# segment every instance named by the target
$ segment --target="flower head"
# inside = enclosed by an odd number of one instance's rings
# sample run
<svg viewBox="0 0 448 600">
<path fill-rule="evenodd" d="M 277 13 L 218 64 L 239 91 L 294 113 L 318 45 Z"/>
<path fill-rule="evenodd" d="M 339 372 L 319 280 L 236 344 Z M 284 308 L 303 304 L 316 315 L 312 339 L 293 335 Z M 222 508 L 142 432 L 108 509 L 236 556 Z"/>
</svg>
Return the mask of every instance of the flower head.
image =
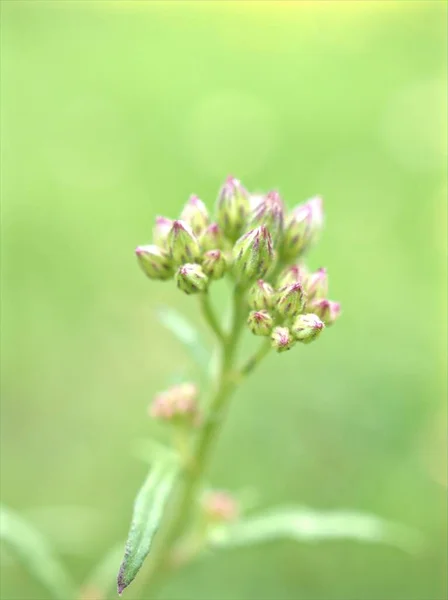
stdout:
<svg viewBox="0 0 448 600">
<path fill-rule="evenodd" d="M 227 270 L 228 266 L 227 261 L 222 251 L 216 249 L 208 251 L 204 254 L 202 265 L 202 269 L 205 274 L 211 279 L 218 279 L 222 278 L 225 274 Z"/>
<path fill-rule="evenodd" d="M 325 299 L 317 299 L 310 303 L 308 308 L 323 321 L 328 326 L 332 325 L 335 321 L 339 318 L 341 311 L 340 303 L 332 301 Z"/>
<path fill-rule="evenodd" d="M 191 195 L 181 214 L 181 219 L 190 225 L 194 234 L 197 236 L 201 234 L 205 230 L 209 223 L 209 215 L 206 207 L 202 200 L 197 195 Z"/>
<path fill-rule="evenodd" d="M 291 349 L 295 342 L 294 338 L 293 338 L 289 329 L 285 327 L 278 326 L 273 329 L 271 337 L 272 342 L 272 346 L 276 351 L 280 353 Z"/>
<path fill-rule="evenodd" d="M 315 197 L 298 206 L 287 216 L 285 226 L 284 242 L 282 246 L 282 254 L 284 258 L 293 260 L 299 256 L 313 244 L 317 238 L 323 226 L 323 200 L 319 197 Z"/>
<path fill-rule="evenodd" d="M 268 310 L 273 307 L 275 295 L 274 290 L 271 285 L 262 279 L 258 279 L 249 290 L 248 297 L 248 306 L 254 310 Z"/>
<path fill-rule="evenodd" d="M 148 245 L 144 246 L 138 246 L 135 251 L 140 266 L 148 278 L 162 280 L 171 279 L 174 273 L 172 262 L 167 252 L 161 248 L 155 245 Z"/>
<path fill-rule="evenodd" d="M 200 247 L 204 252 L 210 250 L 219 249 L 223 249 L 224 245 L 224 237 L 220 227 L 217 223 L 211 223 L 202 233 L 199 238 Z"/>
<path fill-rule="evenodd" d="M 197 402 L 198 394 L 198 389 L 193 383 L 187 382 L 172 387 L 156 395 L 149 409 L 149 413 L 153 418 L 165 421 L 182 420 L 187 420 L 191 422 L 197 419 L 198 411 L 198 406 Z"/>
<path fill-rule="evenodd" d="M 180 265 L 193 262 L 199 259 L 200 255 L 200 249 L 198 240 L 191 228 L 185 221 L 179 220 L 175 220 L 169 233 L 168 239 L 171 255 L 173 260 L 176 265 Z"/>
<path fill-rule="evenodd" d="M 316 271 L 310 274 L 306 282 L 306 290 L 307 294 L 308 302 L 325 297 L 328 292 L 328 277 L 326 268 L 321 268 Z"/>
<path fill-rule="evenodd" d="M 221 228 L 225 236 L 233 242 L 240 236 L 246 223 L 250 208 L 249 195 L 238 179 L 229 176 L 226 180 L 219 193 L 217 203 L 217 221 Z"/>
<path fill-rule="evenodd" d="M 259 311 L 254 311 L 250 312 L 247 322 L 248 326 L 250 330 L 254 335 L 261 336 L 269 336 L 272 330 L 274 321 L 271 315 L 265 310 L 261 310 Z"/>
<path fill-rule="evenodd" d="M 192 263 L 188 263 L 181 266 L 175 275 L 178 288 L 185 292 L 187 294 L 193 294 L 205 292 L 208 286 L 209 281 L 207 276 L 203 271 L 199 264 Z"/>
<path fill-rule="evenodd" d="M 263 225 L 250 231 L 242 236 L 236 243 L 233 249 L 234 269 L 236 280 L 243 284 L 249 284 L 255 280 L 263 277 L 271 266 L 274 260 L 274 254 L 271 236 L 266 227 Z"/>
<path fill-rule="evenodd" d="M 155 224 L 153 230 L 153 243 L 163 248 L 163 249 L 168 250 L 168 236 L 173 224 L 172 220 L 166 217 L 162 216 L 157 216 L 155 220 Z"/>
<path fill-rule="evenodd" d="M 271 191 L 258 203 L 254 210 L 251 222 L 251 226 L 254 227 L 258 225 L 265 225 L 270 233 L 275 247 L 280 244 L 283 233 L 284 223 L 284 204 L 279 194 L 275 191 Z"/>
<path fill-rule="evenodd" d="M 291 330 L 296 340 L 305 343 L 310 343 L 319 336 L 325 326 L 318 316 L 313 314 L 304 314 L 297 317 L 292 325 Z"/>
<path fill-rule="evenodd" d="M 290 319 L 301 313 L 303 310 L 305 305 L 306 297 L 303 287 L 301 283 L 296 283 L 283 287 L 278 293 L 276 308 L 278 314 L 285 319 Z"/>
</svg>

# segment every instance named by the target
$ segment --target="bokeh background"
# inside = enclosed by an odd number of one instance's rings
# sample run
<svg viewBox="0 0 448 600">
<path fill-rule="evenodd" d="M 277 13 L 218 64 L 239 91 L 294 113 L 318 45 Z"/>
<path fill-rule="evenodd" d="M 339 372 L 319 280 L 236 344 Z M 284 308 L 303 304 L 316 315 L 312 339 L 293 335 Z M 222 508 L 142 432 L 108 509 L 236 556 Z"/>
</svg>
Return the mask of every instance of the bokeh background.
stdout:
<svg viewBox="0 0 448 600">
<path fill-rule="evenodd" d="M 222 553 L 182 571 L 161 594 L 168 600 L 439 600 L 446 598 L 446 77 L 447 7 L 443 1 L 325 2 L 55 2 L 1 0 L 2 328 L 1 492 L 3 502 L 21 512 L 54 540 L 79 581 L 109 548 L 126 537 L 133 498 L 148 467 L 134 456 L 135 440 L 159 434 L 145 413 L 153 393 L 167 385 L 174 371 L 194 376 L 187 353 L 156 319 L 160 305 L 172 305 L 196 322 L 208 343 L 211 337 L 198 319 L 196 303 L 169 284 L 150 283 L 137 268 L 133 247 L 149 241 L 155 215 L 177 216 L 190 193 L 198 193 L 211 208 L 226 174 L 235 174 L 253 191 L 277 187 L 291 206 L 319 192 L 325 198 L 328 228 L 310 258 L 311 267 L 328 266 L 332 298 L 341 300 L 345 316 L 314 345 L 268 359 L 261 370 L 238 393 L 209 472 L 212 485 L 233 490 L 257 489 L 260 507 L 296 503 L 324 509 L 353 508 L 401 522 L 421 532 L 427 542 L 421 553 L 412 556 L 393 548 L 337 542 L 306 545 L 286 542 Z M 5 600 L 45 599 L 47 594 L 8 555 L 2 554 L 1 598 Z M 215 302 L 225 308 L 223 287 Z"/>
</svg>

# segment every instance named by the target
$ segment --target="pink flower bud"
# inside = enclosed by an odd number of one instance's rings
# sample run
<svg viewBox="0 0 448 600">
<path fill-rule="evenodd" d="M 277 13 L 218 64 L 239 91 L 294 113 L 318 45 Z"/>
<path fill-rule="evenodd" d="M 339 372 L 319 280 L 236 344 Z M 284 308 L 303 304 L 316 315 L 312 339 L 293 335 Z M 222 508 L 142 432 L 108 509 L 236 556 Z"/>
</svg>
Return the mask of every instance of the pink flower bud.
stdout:
<svg viewBox="0 0 448 600">
<path fill-rule="evenodd" d="M 270 233 L 275 247 L 280 244 L 283 233 L 284 225 L 284 204 L 279 194 L 275 191 L 271 191 L 259 202 L 254 211 L 251 223 L 251 227 L 262 225 L 266 226 Z"/>
<path fill-rule="evenodd" d="M 272 316 L 265 310 L 260 311 L 254 311 L 250 312 L 247 322 L 248 326 L 250 330 L 254 335 L 261 336 L 270 336 L 274 322 Z"/>
<path fill-rule="evenodd" d="M 204 272 L 199 264 L 192 263 L 188 263 L 179 267 L 175 277 L 178 288 L 187 294 L 193 294 L 205 292 L 208 286 L 209 281 L 207 276 Z"/>
<path fill-rule="evenodd" d="M 181 219 L 190 225 L 194 234 L 198 236 L 205 230 L 209 223 L 209 215 L 206 207 L 202 200 L 197 195 L 191 195 L 181 214 Z"/>
<path fill-rule="evenodd" d="M 340 304 L 336 302 L 325 299 L 317 299 L 310 303 L 308 309 L 316 315 L 328 326 L 332 325 L 339 317 L 341 312 Z"/>
<path fill-rule="evenodd" d="M 173 260 L 176 265 L 180 265 L 194 262 L 200 258 L 200 249 L 198 241 L 190 226 L 185 222 L 181 220 L 175 220 L 169 234 L 168 239 L 171 255 Z"/>
<path fill-rule="evenodd" d="M 205 252 L 211 250 L 217 249 L 224 250 L 224 237 L 222 231 L 217 223 L 211 223 L 203 232 L 199 238 L 200 248 Z"/>
<path fill-rule="evenodd" d="M 272 333 L 271 338 L 272 342 L 272 346 L 278 353 L 283 352 L 291 349 L 295 342 L 293 338 L 289 329 L 285 327 L 275 327 Z"/>
<path fill-rule="evenodd" d="M 271 237 L 267 228 L 263 225 L 243 235 L 236 243 L 233 249 L 234 273 L 237 281 L 243 284 L 249 284 L 255 280 L 263 277 L 271 266 L 274 260 L 274 254 Z"/>
<path fill-rule="evenodd" d="M 316 314 L 305 314 L 303 315 L 299 315 L 295 320 L 292 326 L 291 330 L 296 340 L 305 343 L 309 343 L 318 337 L 325 326 Z"/>
<path fill-rule="evenodd" d="M 135 251 L 140 267 L 149 278 L 153 279 L 162 280 L 171 279 L 174 272 L 172 262 L 167 252 L 155 245 L 148 245 L 144 246 L 138 246 Z"/>
<path fill-rule="evenodd" d="M 319 197 L 314 197 L 305 203 L 295 208 L 286 218 L 284 239 L 281 249 L 283 258 L 287 260 L 293 260 L 299 256 L 309 248 L 317 239 L 323 226 L 323 200 Z"/>
<path fill-rule="evenodd" d="M 197 421 L 198 413 L 198 407 L 197 403 L 198 391 L 196 386 L 191 383 L 184 383 L 172 387 L 156 395 L 150 408 L 149 413 L 153 418 L 165 421 L 186 421 L 192 424 Z"/>
<path fill-rule="evenodd" d="M 279 315 L 284 319 L 290 319 L 303 312 L 304 306 L 305 306 L 306 296 L 303 287 L 301 283 L 295 283 L 279 290 L 276 305 L 276 309 Z"/>
<path fill-rule="evenodd" d="M 248 301 L 249 307 L 255 310 L 268 310 L 273 307 L 275 296 L 274 290 L 270 284 L 261 279 L 260 279 L 250 288 L 248 295 Z"/>
<path fill-rule="evenodd" d="M 277 283 L 277 288 L 281 289 L 282 288 L 296 283 L 300 283 L 306 289 L 306 284 L 309 273 L 305 266 L 301 264 L 297 264 L 286 267 L 281 273 L 278 278 Z"/>
<path fill-rule="evenodd" d="M 223 253 L 219 250 L 214 249 L 209 251 L 204 254 L 202 265 L 202 269 L 207 276 L 211 279 L 215 279 L 216 280 L 221 278 L 225 275 L 228 266 L 227 261 Z"/>
<path fill-rule="evenodd" d="M 173 224 L 172 220 L 163 216 L 157 216 L 155 221 L 155 225 L 153 229 L 153 242 L 164 249 L 169 251 L 168 242 L 168 236 Z"/>
<path fill-rule="evenodd" d="M 321 268 L 316 271 L 310 274 L 306 282 L 306 288 L 308 302 L 325 297 L 328 293 L 328 279 L 327 272 L 325 268 Z"/>
<path fill-rule="evenodd" d="M 233 242 L 240 236 L 246 223 L 249 212 L 250 206 L 248 193 L 238 180 L 230 176 L 226 180 L 219 193 L 217 203 L 217 221 L 221 228 L 225 236 Z"/>
</svg>

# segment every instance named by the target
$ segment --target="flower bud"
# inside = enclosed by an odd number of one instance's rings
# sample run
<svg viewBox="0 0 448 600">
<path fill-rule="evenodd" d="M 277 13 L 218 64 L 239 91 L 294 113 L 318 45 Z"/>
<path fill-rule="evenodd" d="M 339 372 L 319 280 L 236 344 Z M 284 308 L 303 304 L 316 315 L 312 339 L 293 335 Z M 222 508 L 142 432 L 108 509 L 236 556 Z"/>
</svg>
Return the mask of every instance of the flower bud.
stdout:
<svg viewBox="0 0 448 600">
<path fill-rule="evenodd" d="M 178 288 L 185 292 L 187 294 L 192 294 L 204 292 L 208 286 L 208 278 L 203 271 L 200 265 L 196 264 L 185 264 L 178 268 L 176 275 L 176 281 Z"/>
<path fill-rule="evenodd" d="M 232 177 L 228 177 L 221 189 L 218 196 L 217 205 L 217 220 L 225 236 L 234 242 L 240 235 L 246 223 L 250 208 L 249 197 L 247 192 L 238 180 Z"/>
<path fill-rule="evenodd" d="M 190 225 L 195 235 L 197 236 L 201 234 L 209 224 L 209 215 L 206 207 L 202 200 L 197 195 L 191 195 L 181 214 L 181 219 Z"/>
<path fill-rule="evenodd" d="M 265 225 L 268 229 L 271 235 L 275 248 L 280 242 L 283 234 L 284 224 L 284 204 L 279 194 L 275 191 L 270 191 L 258 204 L 254 210 L 251 225 L 253 227 L 260 225 Z"/>
<path fill-rule="evenodd" d="M 269 336 L 271 333 L 273 325 L 273 319 L 271 315 L 265 310 L 259 311 L 252 311 L 249 315 L 247 322 L 248 326 L 250 330 L 254 335 L 261 336 Z"/>
<path fill-rule="evenodd" d="M 222 249 L 224 245 L 224 237 L 220 228 L 217 223 L 211 223 L 202 233 L 199 238 L 200 247 L 204 252 L 210 250 L 218 249 Z"/>
<path fill-rule="evenodd" d="M 250 288 L 248 296 L 248 303 L 250 308 L 254 310 L 268 310 L 272 307 L 274 302 L 275 294 L 274 290 L 270 284 L 261 279 L 260 279 Z"/>
<path fill-rule="evenodd" d="M 243 284 L 248 284 L 259 278 L 264 276 L 274 261 L 274 253 L 270 234 L 266 227 L 263 225 L 243 235 L 236 243 L 233 249 L 234 271 L 235 276 L 238 281 Z"/>
<path fill-rule="evenodd" d="M 295 320 L 291 329 L 294 337 L 297 340 L 304 343 L 309 343 L 316 339 L 325 326 L 316 314 L 305 314 L 303 315 L 299 315 Z"/>
<path fill-rule="evenodd" d="M 161 248 L 155 245 L 148 245 L 144 246 L 138 246 L 135 251 L 139 264 L 142 269 L 149 278 L 153 279 L 162 280 L 171 279 L 174 273 L 172 262 L 167 252 Z"/>
<path fill-rule="evenodd" d="M 197 421 L 198 413 L 198 406 L 197 402 L 198 394 L 198 389 L 193 383 L 184 383 L 172 387 L 156 395 L 149 411 L 151 417 L 165 421 L 182 420 L 192 423 Z"/>
<path fill-rule="evenodd" d="M 284 240 L 282 247 L 282 257 L 285 259 L 294 259 L 304 252 L 317 238 L 323 226 L 323 203 L 321 197 L 315 197 L 300 205 L 293 209 L 286 219 L 285 227 Z"/>
<path fill-rule="evenodd" d="M 301 283 L 304 288 L 306 287 L 306 283 L 308 275 L 308 271 L 305 266 L 301 264 L 287 266 L 280 274 L 277 281 L 277 288 L 281 289 L 282 288 L 291 285 L 295 283 Z"/>
<path fill-rule="evenodd" d="M 226 492 L 222 491 L 210 491 L 205 494 L 202 500 L 202 507 L 207 520 L 215 523 L 222 522 L 227 522 L 235 520 L 239 515 L 239 509 L 238 504 L 232 496 Z"/>
<path fill-rule="evenodd" d="M 295 341 L 292 336 L 288 328 L 282 327 L 275 327 L 272 333 L 271 338 L 272 342 L 272 346 L 278 353 L 283 352 L 288 350 L 294 345 Z"/>
<path fill-rule="evenodd" d="M 307 298 L 308 302 L 325 297 L 328 292 L 328 279 L 327 272 L 325 268 L 321 268 L 316 271 L 310 274 L 306 282 L 306 286 Z"/>
<path fill-rule="evenodd" d="M 219 250 L 210 250 L 204 254 L 202 265 L 202 269 L 205 274 L 211 279 L 219 279 L 223 277 L 227 270 L 227 261 L 223 253 Z"/>
<path fill-rule="evenodd" d="M 325 299 L 317 299 L 310 303 L 308 309 L 320 318 L 324 322 L 326 326 L 330 326 L 339 318 L 341 310 L 339 303 Z"/>
<path fill-rule="evenodd" d="M 298 283 L 294 283 L 279 290 L 277 298 L 276 309 L 279 315 L 285 319 L 290 319 L 303 312 L 304 306 L 305 306 L 306 296 L 302 284 Z"/>
<path fill-rule="evenodd" d="M 169 234 L 168 239 L 171 255 L 173 260 L 176 265 L 181 265 L 185 263 L 191 263 L 200 258 L 200 252 L 199 243 L 190 226 L 185 222 L 181 220 L 175 220 Z"/>
<path fill-rule="evenodd" d="M 163 216 L 157 216 L 155 220 L 155 225 L 153 229 L 153 243 L 161 247 L 166 250 L 168 250 L 168 236 L 173 224 L 172 220 Z"/>
</svg>

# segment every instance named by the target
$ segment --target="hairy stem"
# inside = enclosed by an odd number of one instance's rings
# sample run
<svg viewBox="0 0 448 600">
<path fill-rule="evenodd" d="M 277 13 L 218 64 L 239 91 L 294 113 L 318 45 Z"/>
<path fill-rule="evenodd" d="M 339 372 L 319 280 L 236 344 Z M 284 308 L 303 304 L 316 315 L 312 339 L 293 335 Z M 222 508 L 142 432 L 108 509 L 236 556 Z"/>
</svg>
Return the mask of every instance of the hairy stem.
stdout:
<svg viewBox="0 0 448 600">
<path fill-rule="evenodd" d="M 169 568 L 169 561 L 173 543 L 182 531 L 187 522 L 191 510 L 195 503 L 199 487 L 210 457 L 213 445 L 216 441 L 226 415 L 229 400 L 237 385 L 238 379 L 235 375 L 235 361 L 238 344 L 243 328 L 243 322 L 246 312 L 244 297 L 244 290 L 237 287 L 234 291 L 233 302 L 232 324 L 229 332 L 224 334 L 210 306 L 208 296 L 204 294 L 202 300 L 202 305 L 205 318 L 217 336 L 220 343 L 220 367 L 217 380 L 207 415 L 195 441 L 192 451 L 191 460 L 186 462 L 182 474 L 175 505 L 166 526 L 160 533 L 159 541 L 153 552 L 150 563 L 145 591 L 150 593 L 152 598 L 155 589 L 161 578 Z M 257 353 L 258 358 L 248 362 L 241 373 L 247 375 L 256 365 L 267 352 L 265 345 L 262 352 Z"/>
<path fill-rule="evenodd" d="M 215 334 L 218 340 L 222 342 L 224 339 L 224 334 L 222 330 L 221 326 L 211 305 L 209 292 L 205 292 L 207 293 L 200 294 L 200 302 L 202 311 L 204 318 L 212 330 Z"/>
</svg>

